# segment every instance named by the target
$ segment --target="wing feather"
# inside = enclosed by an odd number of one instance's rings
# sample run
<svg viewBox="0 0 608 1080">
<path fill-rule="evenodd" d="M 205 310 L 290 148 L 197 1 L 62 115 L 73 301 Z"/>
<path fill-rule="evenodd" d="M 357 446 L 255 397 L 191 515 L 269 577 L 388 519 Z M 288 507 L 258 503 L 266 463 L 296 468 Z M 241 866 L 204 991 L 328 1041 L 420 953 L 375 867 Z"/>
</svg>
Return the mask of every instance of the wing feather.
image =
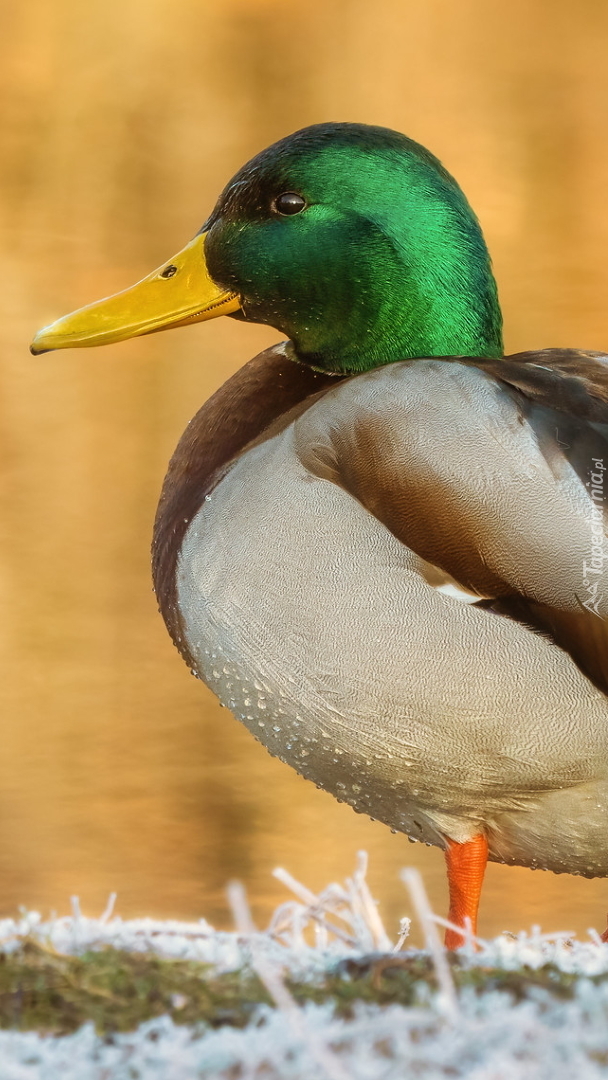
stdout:
<svg viewBox="0 0 608 1080">
<path fill-rule="evenodd" d="M 296 446 L 307 468 L 344 487 L 411 549 L 473 593 L 499 617 L 513 618 L 549 635 L 604 692 L 608 692 L 608 549 L 606 545 L 604 468 L 608 470 L 608 356 L 569 350 L 547 350 L 494 361 L 474 358 L 442 358 L 399 363 L 353 379 L 330 392 L 296 423 Z"/>
</svg>

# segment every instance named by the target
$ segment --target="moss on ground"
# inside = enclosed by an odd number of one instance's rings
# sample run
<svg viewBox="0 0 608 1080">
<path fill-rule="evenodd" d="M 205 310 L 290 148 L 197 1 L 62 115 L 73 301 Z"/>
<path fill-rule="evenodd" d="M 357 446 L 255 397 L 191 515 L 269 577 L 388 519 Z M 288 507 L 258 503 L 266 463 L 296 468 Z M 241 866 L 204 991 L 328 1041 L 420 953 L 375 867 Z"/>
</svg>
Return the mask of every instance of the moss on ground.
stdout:
<svg viewBox="0 0 608 1080">
<path fill-rule="evenodd" d="M 89 1020 L 100 1034 L 131 1030 L 144 1021 L 168 1013 L 176 1023 L 242 1027 L 250 1021 L 261 1004 L 271 1004 L 267 991 L 254 973 L 246 971 L 218 974 L 210 967 L 194 961 L 164 960 L 154 956 L 106 948 L 76 956 L 60 954 L 32 939 L 13 953 L 0 953 L 0 1027 L 67 1035 Z M 432 965 L 423 955 L 402 955 L 392 958 L 371 957 L 341 962 L 334 972 L 316 978 L 314 982 L 286 981 L 298 1003 L 332 1001 L 337 1013 L 348 1018 L 357 1002 L 414 1005 L 424 1001 L 435 986 Z M 560 999 L 572 997 L 577 977 L 561 972 L 551 964 L 537 970 L 506 971 L 485 967 L 465 968 L 456 957 L 450 959 L 457 987 L 469 986 L 480 992 L 500 989 L 519 1001 L 541 990 Z M 608 974 L 595 977 L 592 982 L 608 981 Z"/>
</svg>

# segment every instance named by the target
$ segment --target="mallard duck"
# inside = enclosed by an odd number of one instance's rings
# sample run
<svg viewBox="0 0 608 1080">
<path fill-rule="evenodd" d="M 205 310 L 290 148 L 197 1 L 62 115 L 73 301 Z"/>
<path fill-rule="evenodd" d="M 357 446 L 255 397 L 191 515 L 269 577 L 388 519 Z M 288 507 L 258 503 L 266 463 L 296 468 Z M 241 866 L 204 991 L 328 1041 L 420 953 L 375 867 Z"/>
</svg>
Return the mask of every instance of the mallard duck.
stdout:
<svg viewBox="0 0 608 1080">
<path fill-rule="evenodd" d="M 486 859 L 584 876 L 608 876 L 608 688 L 606 547 L 602 520 L 608 449 L 608 356 L 558 348 L 503 357 L 500 310 L 488 252 L 477 220 L 458 184 L 429 151 L 397 132 L 361 124 L 331 123 L 304 128 L 258 154 L 231 179 L 201 231 L 179 254 L 132 288 L 64 317 L 38 333 L 31 351 L 103 344 L 225 315 L 272 325 L 289 339 L 259 354 L 223 385 L 190 422 L 169 465 L 155 523 L 152 566 L 159 605 L 173 640 L 190 667 L 272 753 L 352 807 L 413 838 L 445 849 L 450 892 L 448 947 L 461 946 L 468 919 L 474 931 Z"/>
</svg>

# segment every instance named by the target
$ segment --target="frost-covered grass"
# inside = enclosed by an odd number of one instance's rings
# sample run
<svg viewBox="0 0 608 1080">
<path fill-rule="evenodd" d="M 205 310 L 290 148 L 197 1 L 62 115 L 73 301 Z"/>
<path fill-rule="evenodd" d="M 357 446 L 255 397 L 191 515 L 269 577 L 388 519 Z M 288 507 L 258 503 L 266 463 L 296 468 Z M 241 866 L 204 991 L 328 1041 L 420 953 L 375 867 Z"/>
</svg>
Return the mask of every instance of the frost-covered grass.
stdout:
<svg viewBox="0 0 608 1080">
<path fill-rule="evenodd" d="M 473 942 L 451 958 L 444 951 L 419 878 L 413 870 L 402 875 L 427 945 L 423 951 L 406 947 L 410 921 L 404 920 L 399 942 L 390 943 L 365 882 L 365 858 L 361 856 L 354 877 L 315 896 L 283 871 L 277 873 L 298 898 L 279 907 L 266 931 L 253 927 L 244 892 L 236 885 L 228 891 L 236 925 L 235 932 L 218 932 L 205 923 L 124 921 L 113 915 L 112 904 L 100 919 L 83 918 L 75 902 L 72 916 L 43 923 L 33 912 L 0 923 L 0 1080 L 192 1080 L 216 1077 L 220 1080 L 380 1080 L 468 1078 L 472 1080 L 592 1080 L 608 1077 L 608 949 L 592 931 L 589 941 L 579 942 L 566 935 L 521 934 L 516 938 L 504 935 L 491 942 Z"/>
</svg>

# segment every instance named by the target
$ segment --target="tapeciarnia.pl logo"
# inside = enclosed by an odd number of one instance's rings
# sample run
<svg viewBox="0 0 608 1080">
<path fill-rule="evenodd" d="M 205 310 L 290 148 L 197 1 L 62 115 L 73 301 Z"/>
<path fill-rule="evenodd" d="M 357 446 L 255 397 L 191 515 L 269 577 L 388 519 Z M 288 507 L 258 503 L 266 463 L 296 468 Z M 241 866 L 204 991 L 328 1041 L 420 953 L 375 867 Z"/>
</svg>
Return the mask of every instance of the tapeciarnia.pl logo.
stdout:
<svg viewBox="0 0 608 1080">
<path fill-rule="evenodd" d="M 606 467 L 602 458 L 592 458 L 592 469 L 590 473 L 590 480 L 587 484 L 591 501 L 591 515 L 589 522 L 591 533 L 591 554 L 589 562 L 585 559 L 583 563 L 583 584 L 588 593 L 587 598 L 583 600 L 583 607 L 602 618 L 598 607 L 604 595 L 598 594 L 605 561 L 604 544 L 603 510 L 604 498 L 604 474 Z"/>
</svg>

